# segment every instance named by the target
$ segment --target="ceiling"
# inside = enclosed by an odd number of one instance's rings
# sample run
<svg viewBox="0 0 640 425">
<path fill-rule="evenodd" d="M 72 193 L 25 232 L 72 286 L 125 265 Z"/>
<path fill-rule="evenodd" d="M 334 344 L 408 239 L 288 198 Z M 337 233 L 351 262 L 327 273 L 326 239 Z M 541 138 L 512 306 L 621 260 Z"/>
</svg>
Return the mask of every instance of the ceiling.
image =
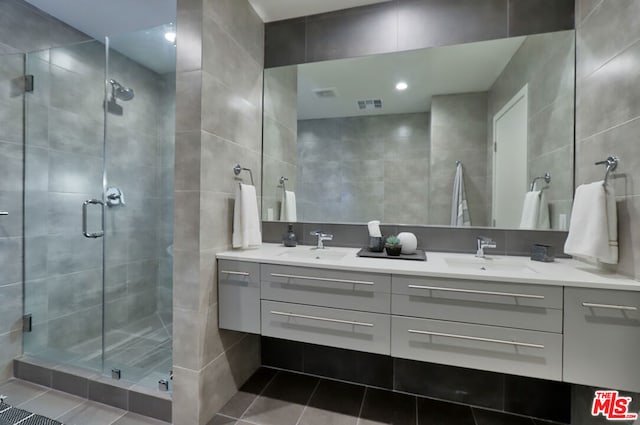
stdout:
<svg viewBox="0 0 640 425">
<path fill-rule="evenodd" d="M 412 51 L 298 65 L 298 119 L 334 118 L 338 117 L 422 112 L 430 110 L 431 97 L 435 95 L 488 91 L 523 42 L 525 36 L 481 42 Z M 376 110 L 359 110 L 357 100 L 382 99 L 383 108 Z M 334 88 L 337 93 L 337 97 L 319 98 L 313 90 Z M 403 91 L 395 90 L 395 84 L 400 81 L 406 82 L 409 87 Z"/>
<path fill-rule="evenodd" d="M 371 4 L 384 2 L 390 0 L 249 0 L 264 22 L 270 22 L 285 19 L 309 15 L 331 11 L 344 9 Z"/>
</svg>

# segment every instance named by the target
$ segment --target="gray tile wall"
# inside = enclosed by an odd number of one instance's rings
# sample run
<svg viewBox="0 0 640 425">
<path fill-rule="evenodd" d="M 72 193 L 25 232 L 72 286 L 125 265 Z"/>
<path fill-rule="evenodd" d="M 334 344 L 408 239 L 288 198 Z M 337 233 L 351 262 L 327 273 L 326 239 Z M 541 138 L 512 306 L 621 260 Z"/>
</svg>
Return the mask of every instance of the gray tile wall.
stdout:
<svg viewBox="0 0 640 425">
<path fill-rule="evenodd" d="M 417 221 L 405 223 L 427 223 L 433 225 L 449 225 L 451 221 L 452 190 L 457 160 L 461 161 L 463 165 L 465 188 L 472 226 L 489 226 L 491 203 L 487 201 L 486 193 L 491 191 L 487 170 L 489 166 L 486 141 L 487 133 L 487 94 L 482 92 L 451 95 L 441 95 L 432 97 L 431 118 L 431 174 L 429 196 L 429 220 L 423 222 Z"/>
<path fill-rule="evenodd" d="M 640 94 L 637 89 L 640 67 L 635 65 L 640 59 L 640 26 L 637 21 L 640 14 L 640 0 L 619 1 L 613 0 L 592 1 L 577 0 L 577 61 L 576 150 L 576 185 L 601 180 L 605 171 L 603 166 L 595 166 L 594 162 L 605 159 L 610 154 L 618 155 L 620 161 L 616 174 L 611 181 L 617 196 L 619 248 L 620 259 L 616 271 L 640 280 L 640 151 L 638 140 L 640 125 Z"/>
<path fill-rule="evenodd" d="M 86 239 L 81 232 L 81 205 L 86 198 L 102 199 L 102 165 L 105 154 L 108 184 L 123 189 L 126 207 L 106 208 L 106 283 L 105 326 L 107 333 L 127 324 L 157 312 L 161 258 L 165 269 L 164 277 L 170 276 L 170 247 L 172 243 L 172 224 L 173 190 L 171 179 L 161 178 L 172 173 L 169 160 L 161 158 L 165 151 L 170 155 L 171 138 L 162 133 L 161 123 L 174 120 L 168 86 L 164 78 L 114 51 L 110 51 L 109 76 L 134 89 L 136 94 L 133 100 L 120 103 L 124 110 L 123 116 L 107 114 L 107 149 L 103 152 L 104 115 L 102 105 L 105 62 L 104 43 L 92 41 L 63 47 L 27 54 L 27 71 L 35 76 L 35 91 L 26 95 L 25 220 L 25 296 L 27 313 L 33 314 L 34 330 L 25 337 L 25 352 L 35 355 L 55 356 L 71 346 L 83 343 L 81 352 L 99 359 L 100 339 L 102 332 L 102 239 Z M 89 232 L 100 229 L 99 207 L 90 207 Z M 83 344 L 93 339 L 97 340 L 95 344 Z"/>
<path fill-rule="evenodd" d="M 267 221 L 271 215 L 275 221 L 279 219 L 283 189 L 279 182 L 282 176 L 290 179 L 284 183 L 287 190 L 295 190 L 298 182 L 297 161 L 297 129 L 298 125 L 297 114 L 297 67 L 284 67 L 264 73 L 263 156 L 263 164 L 264 180 L 262 202 L 262 215 Z"/>
<path fill-rule="evenodd" d="M 258 337 L 218 329 L 216 253 L 231 248 L 232 220 L 235 191 L 239 180 L 234 177 L 232 169 L 236 162 L 252 170 L 259 197 L 261 183 L 262 111 L 264 25 L 247 0 L 178 0 L 176 102 L 175 235 L 174 250 L 174 365 L 173 424 L 205 425 L 260 365 L 260 342 Z M 242 173 L 241 178 L 248 182 L 248 173 Z"/>
<path fill-rule="evenodd" d="M 298 171 L 297 199 L 298 205 L 298 219 L 302 221 L 333 222 L 365 222 L 376 219 L 386 222 L 427 223 L 427 208 L 429 173 L 430 141 L 429 125 L 430 118 L 428 113 L 418 113 L 322 119 L 302 120 L 298 122 L 298 147 L 297 151 Z"/>
<path fill-rule="evenodd" d="M 24 59 L 23 52 L 86 40 L 87 36 L 59 22 L 22 1 L 16 0 L 1 0 L 0 5 L 0 117 L 2 124 L 0 134 L 0 167 L 2 174 L 0 181 L 0 210 L 9 212 L 9 216 L 0 217 L 0 260 L 2 272 L 0 279 L 0 315 L 3 319 L 3 324 L 0 328 L 0 383 L 12 375 L 11 361 L 22 353 L 22 341 L 21 320 L 23 308 L 22 302 L 23 218 L 23 173 L 24 169 L 23 104 L 22 95 L 17 95 L 12 80 L 22 75 L 24 71 Z M 40 247 L 41 252 L 47 251 L 44 242 Z M 35 155 L 39 152 L 28 152 Z"/>
<path fill-rule="evenodd" d="M 550 207 L 551 224 L 553 229 L 560 230 L 560 215 L 564 214 L 568 224 L 573 196 L 573 177 L 574 85 L 575 36 L 572 31 L 560 32 L 528 36 L 489 91 L 488 135 L 487 143 L 490 147 L 493 142 L 493 117 L 524 85 L 528 83 L 528 181 L 549 171 L 553 179 L 546 192 Z M 491 164 L 492 149 L 488 149 L 488 164 Z M 488 193 L 489 206 L 491 201 L 490 187 Z M 489 177 L 492 172 L 489 165 Z"/>
<path fill-rule="evenodd" d="M 398 51 L 492 39 L 510 36 L 555 31 L 574 28 L 574 0 L 394 0 L 388 2 L 282 21 L 268 23 L 266 27 L 265 50 L 265 65 L 269 67 Z"/>
</svg>

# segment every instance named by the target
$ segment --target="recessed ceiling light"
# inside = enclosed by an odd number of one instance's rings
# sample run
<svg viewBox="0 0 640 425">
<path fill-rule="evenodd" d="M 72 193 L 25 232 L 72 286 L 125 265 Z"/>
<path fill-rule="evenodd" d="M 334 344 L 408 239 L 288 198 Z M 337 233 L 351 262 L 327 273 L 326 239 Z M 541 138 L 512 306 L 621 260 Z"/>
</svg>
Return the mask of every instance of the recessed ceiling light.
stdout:
<svg viewBox="0 0 640 425">
<path fill-rule="evenodd" d="M 175 43 L 176 39 L 176 32 L 174 31 L 167 31 L 164 35 L 165 39 L 168 41 L 172 43 Z"/>
<path fill-rule="evenodd" d="M 400 91 L 406 90 L 408 88 L 408 84 L 406 82 L 402 81 L 401 81 L 396 84 L 396 89 Z"/>
</svg>

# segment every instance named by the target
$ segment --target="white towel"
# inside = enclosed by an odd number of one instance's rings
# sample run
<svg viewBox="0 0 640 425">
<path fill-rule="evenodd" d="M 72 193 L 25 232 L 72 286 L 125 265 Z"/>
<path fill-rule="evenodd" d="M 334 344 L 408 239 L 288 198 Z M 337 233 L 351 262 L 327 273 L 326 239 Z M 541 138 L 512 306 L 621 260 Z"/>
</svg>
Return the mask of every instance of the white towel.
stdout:
<svg viewBox="0 0 640 425">
<path fill-rule="evenodd" d="M 541 230 L 550 229 L 549 205 L 544 191 L 530 191 L 525 194 L 520 224 L 520 229 L 536 229 Z"/>
<path fill-rule="evenodd" d="M 462 164 L 458 163 L 454 180 L 452 200 L 451 217 L 451 226 L 459 227 L 464 226 L 471 226 L 471 222 L 469 210 L 466 197 L 466 193 L 464 185 L 463 172 Z"/>
<path fill-rule="evenodd" d="M 234 211 L 232 244 L 233 248 L 251 248 L 260 246 L 262 242 L 256 192 L 255 187 L 251 185 L 239 184 L 236 189 Z"/>
<path fill-rule="evenodd" d="M 291 191 L 284 191 L 282 198 L 280 216 L 280 221 L 293 222 L 297 222 L 296 199 L 295 192 Z"/>
<path fill-rule="evenodd" d="M 569 233 L 564 249 L 566 254 L 592 261 L 596 260 L 608 264 L 618 264 L 618 256 L 617 214 L 614 188 L 609 185 L 605 186 L 603 181 L 579 186 L 576 190 L 572 212 Z"/>
</svg>

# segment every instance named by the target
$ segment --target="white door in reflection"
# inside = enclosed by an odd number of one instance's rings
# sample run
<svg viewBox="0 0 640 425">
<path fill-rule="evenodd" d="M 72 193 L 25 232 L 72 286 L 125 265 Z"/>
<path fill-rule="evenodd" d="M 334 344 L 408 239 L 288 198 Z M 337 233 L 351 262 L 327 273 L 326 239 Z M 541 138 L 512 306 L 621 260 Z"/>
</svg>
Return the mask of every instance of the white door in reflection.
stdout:
<svg viewBox="0 0 640 425">
<path fill-rule="evenodd" d="M 523 203 L 527 187 L 527 143 L 528 99 L 528 85 L 526 85 L 493 117 L 494 152 L 493 161 L 493 191 L 492 214 L 493 226 L 500 228 L 519 228 Z"/>
</svg>

